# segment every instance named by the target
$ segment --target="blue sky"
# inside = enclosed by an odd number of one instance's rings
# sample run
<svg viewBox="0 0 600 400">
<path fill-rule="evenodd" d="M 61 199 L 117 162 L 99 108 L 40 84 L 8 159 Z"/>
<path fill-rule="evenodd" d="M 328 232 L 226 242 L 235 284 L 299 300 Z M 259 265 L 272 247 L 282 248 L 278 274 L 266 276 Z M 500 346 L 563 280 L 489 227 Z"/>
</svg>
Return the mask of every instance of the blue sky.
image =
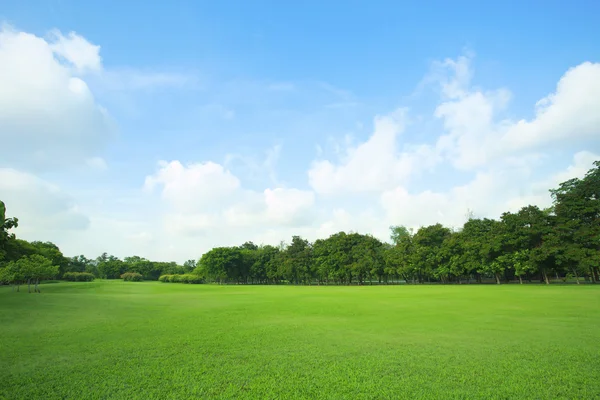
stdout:
<svg viewBox="0 0 600 400">
<path fill-rule="evenodd" d="M 547 190 L 564 178 L 582 175 L 600 155 L 600 101 L 598 2 L 443 2 L 341 1 L 288 3 L 271 1 L 172 2 L 148 6 L 149 2 L 0 1 L 0 19 L 4 24 L 0 44 L 0 104 L 0 136 L 10 149 L 0 160 L 0 196 L 22 222 L 17 234 L 25 238 L 56 241 L 67 253 L 94 256 L 101 252 L 181 261 L 198 257 L 211 246 L 238 244 L 248 239 L 273 244 L 299 233 L 313 240 L 339 230 L 358 230 L 386 239 L 389 224 L 403 224 L 416 227 L 438 221 L 450 226 L 461 226 L 468 208 L 477 215 L 493 217 L 526 204 L 549 205 Z"/>
</svg>

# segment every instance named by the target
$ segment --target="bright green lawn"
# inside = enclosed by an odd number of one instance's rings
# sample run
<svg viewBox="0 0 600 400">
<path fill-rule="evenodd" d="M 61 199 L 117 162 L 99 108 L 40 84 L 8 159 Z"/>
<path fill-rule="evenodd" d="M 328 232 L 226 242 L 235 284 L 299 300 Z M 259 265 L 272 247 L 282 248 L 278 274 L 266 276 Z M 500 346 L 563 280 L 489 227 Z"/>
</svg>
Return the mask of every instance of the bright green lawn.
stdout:
<svg viewBox="0 0 600 400">
<path fill-rule="evenodd" d="M 238 398 L 277 399 L 300 398 L 359 399 L 403 398 L 520 399 L 600 398 L 600 286 L 493 285 L 330 287 L 185 285 L 144 282 L 97 281 L 92 283 L 61 283 L 42 285 L 42 294 L 12 293 L 8 287 L 0 287 L 0 398 L 15 399 L 135 399 Z"/>
</svg>

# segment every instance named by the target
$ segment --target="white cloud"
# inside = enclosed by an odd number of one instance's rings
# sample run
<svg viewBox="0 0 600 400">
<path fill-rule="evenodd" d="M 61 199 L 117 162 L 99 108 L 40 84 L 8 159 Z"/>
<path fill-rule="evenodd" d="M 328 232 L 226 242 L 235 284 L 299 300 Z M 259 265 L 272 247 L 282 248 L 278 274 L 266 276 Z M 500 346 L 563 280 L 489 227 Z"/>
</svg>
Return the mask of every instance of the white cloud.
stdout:
<svg viewBox="0 0 600 400">
<path fill-rule="evenodd" d="M 89 225 L 89 219 L 79 211 L 78 207 L 73 200 L 58 187 L 43 180 L 31 174 L 10 168 L 0 168 L 0 193 L 3 201 L 7 204 L 10 216 L 16 216 L 19 220 L 18 235 L 24 234 L 29 236 L 38 237 L 50 231 L 85 230 Z"/>
<path fill-rule="evenodd" d="M 0 31 L 0 102 L 0 140 L 7 151 L 3 151 L 2 164 L 6 166 L 17 166 L 23 168 L 44 168 L 81 162 L 101 149 L 113 133 L 112 123 L 106 111 L 97 104 L 86 83 L 81 79 L 73 75 L 69 67 L 61 63 L 55 56 L 55 50 L 52 44 L 37 36 L 3 27 Z M 86 66 L 90 61 L 83 56 L 78 58 L 76 49 L 71 49 L 67 43 L 63 44 L 69 48 L 67 55 L 81 66 Z"/>
<path fill-rule="evenodd" d="M 236 191 L 240 188 L 240 180 L 219 164 L 211 162 L 192 164 L 185 166 L 177 160 L 169 162 L 163 161 L 159 162 L 159 170 L 153 175 L 146 177 L 145 188 L 151 190 L 158 185 L 162 186 L 162 196 L 174 209 L 185 213 L 204 212 L 209 211 L 231 200 Z"/>
<path fill-rule="evenodd" d="M 521 120 L 509 127 L 504 134 L 502 138 L 503 145 L 509 150 L 517 150 L 533 148 L 549 143 L 567 140 L 571 142 L 583 138 L 593 138 L 600 139 L 600 63 L 585 62 L 568 70 L 558 82 L 555 92 L 536 102 L 536 116 L 532 121 Z"/>
<path fill-rule="evenodd" d="M 66 37 L 59 30 L 54 30 L 50 32 L 50 47 L 55 54 L 62 57 L 68 62 L 74 66 L 78 72 L 99 71 L 102 69 L 102 60 L 99 54 L 100 50 L 100 46 L 91 44 L 86 39 L 74 32 L 70 32 Z"/>
<path fill-rule="evenodd" d="M 276 189 L 265 189 L 264 194 L 264 199 L 267 211 L 266 212 L 267 219 L 277 224 L 287 225 L 302 224 L 303 218 L 310 217 L 309 213 L 314 205 L 315 201 L 315 197 L 313 192 L 305 191 L 294 189 L 274 188 Z"/>
<path fill-rule="evenodd" d="M 552 144 L 556 145 L 565 141 L 582 143 L 586 140 L 600 137 L 600 114 L 596 110 L 600 109 L 600 64 L 585 62 L 568 70 L 558 82 L 555 92 L 543 98 L 536 103 L 535 117 L 529 121 L 525 120 L 513 121 L 499 118 L 500 113 L 506 109 L 512 96 L 511 92 L 505 88 L 489 91 L 484 91 L 471 85 L 472 71 L 470 65 L 472 55 L 468 57 L 460 57 L 457 61 L 447 60 L 443 63 L 437 64 L 437 70 L 429 80 L 437 81 L 441 86 L 445 100 L 436 108 L 435 116 L 442 120 L 445 130 L 436 142 L 436 149 L 457 168 L 465 170 L 475 169 L 493 161 L 520 154 L 524 151 L 536 151 Z"/>
<path fill-rule="evenodd" d="M 319 194 L 336 194 L 358 192 L 377 192 L 404 182 L 421 168 L 432 166 L 436 161 L 436 156 L 428 145 L 415 146 L 411 148 L 405 146 L 405 151 L 400 152 L 397 138 L 405 129 L 406 109 L 400 109 L 389 115 L 376 117 L 374 123 L 374 131 L 367 141 L 355 146 L 349 145 L 341 151 L 342 155 L 341 160 L 337 163 L 327 160 L 314 161 L 308 173 L 310 186 Z"/>
<path fill-rule="evenodd" d="M 208 162 L 185 166 L 177 161 L 159 163 L 159 170 L 153 175 L 147 177 L 144 185 L 146 190 L 152 191 L 155 187 L 160 186 L 162 199 L 168 203 L 170 211 L 164 217 L 165 224 L 169 231 L 189 235 L 203 234 L 209 229 L 228 227 L 278 226 L 301 225 L 310 222 L 311 215 L 315 199 L 313 192 L 283 188 L 265 189 L 263 193 L 243 189 L 238 178 L 219 164 Z"/>
<path fill-rule="evenodd" d="M 487 171 L 478 172 L 473 180 L 466 184 L 456 186 L 445 192 L 439 192 L 428 190 L 413 194 L 403 187 L 381 193 L 381 203 L 391 223 L 404 225 L 415 228 L 439 222 L 447 226 L 460 227 L 466 220 L 467 211 L 473 211 L 476 217 L 498 218 L 505 211 L 514 212 L 523 207 L 532 204 L 542 208 L 549 207 L 552 203 L 549 190 L 558 187 L 559 183 L 575 177 L 583 177 L 588 170 L 593 167 L 593 161 L 600 159 L 600 156 L 586 151 L 575 153 L 572 163 L 564 170 L 538 180 L 534 179 L 534 168 L 524 165 L 507 165 Z"/>
</svg>

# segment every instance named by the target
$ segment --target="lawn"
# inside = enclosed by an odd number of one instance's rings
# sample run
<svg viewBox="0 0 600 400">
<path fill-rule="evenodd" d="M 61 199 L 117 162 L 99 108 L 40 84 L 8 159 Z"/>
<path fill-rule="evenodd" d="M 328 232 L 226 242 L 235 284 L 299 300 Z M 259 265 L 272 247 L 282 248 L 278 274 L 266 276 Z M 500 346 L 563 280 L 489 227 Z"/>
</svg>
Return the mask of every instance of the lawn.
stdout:
<svg viewBox="0 0 600 400">
<path fill-rule="evenodd" d="M 429 398 L 452 399 L 525 399 L 598 398 L 600 394 L 600 285 L 464 285 L 331 287 L 183 285 L 146 282 L 96 281 L 92 283 L 57 283 L 41 285 L 42 294 L 12 293 L 9 287 L 0 287 L 0 399 L 149 399 L 241 398 L 264 399 L 316 398 L 338 399 L 408 399 Z"/>
</svg>

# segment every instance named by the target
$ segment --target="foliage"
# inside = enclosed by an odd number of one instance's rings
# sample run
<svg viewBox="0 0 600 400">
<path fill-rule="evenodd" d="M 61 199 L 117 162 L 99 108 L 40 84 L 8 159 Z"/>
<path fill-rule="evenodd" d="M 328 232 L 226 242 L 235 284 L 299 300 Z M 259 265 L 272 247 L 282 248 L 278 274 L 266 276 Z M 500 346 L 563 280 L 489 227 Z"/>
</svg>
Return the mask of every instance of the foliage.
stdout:
<svg viewBox="0 0 600 400">
<path fill-rule="evenodd" d="M 0 200 L 0 262 L 3 261 L 6 255 L 6 247 L 9 241 L 14 240 L 14 234 L 10 233 L 9 234 L 9 230 L 18 227 L 18 218 L 14 217 L 12 218 L 8 218 L 6 213 L 7 209 L 5 203 Z"/>
<path fill-rule="evenodd" d="M 143 281 L 143 277 L 140 273 L 134 272 L 125 272 L 119 277 L 125 281 L 135 282 L 139 282 Z"/>
<path fill-rule="evenodd" d="M 171 275 L 161 275 L 158 280 L 165 283 L 180 283 L 199 284 L 204 283 L 204 279 L 200 276 L 196 274 L 175 274 Z"/>
<path fill-rule="evenodd" d="M 34 284 L 34 292 L 40 293 L 39 284 L 42 280 L 55 278 L 59 272 L 59 266 L 52 265 L 52 261 L 38 254 L 32 254 L 34 255 L 21 257 L 18 260 L 9 262 L 6 266 L 0 269 L 0 280 L 4 283 L 10 284 L 13 288 L 16 286 L 17 291 L 20 291 L 20 286 L 24 284 L 28 284 L 28 292 L 31 293 L 31 285 Z"/>
<path fill-rule="evenodd" d="M 87 272 L 68 272 L 63 275 L 63 279 L 68 281 L 85 282 L 89 282 L 93 281 L 96 277 L 92 274 Z"/>
</svg>

